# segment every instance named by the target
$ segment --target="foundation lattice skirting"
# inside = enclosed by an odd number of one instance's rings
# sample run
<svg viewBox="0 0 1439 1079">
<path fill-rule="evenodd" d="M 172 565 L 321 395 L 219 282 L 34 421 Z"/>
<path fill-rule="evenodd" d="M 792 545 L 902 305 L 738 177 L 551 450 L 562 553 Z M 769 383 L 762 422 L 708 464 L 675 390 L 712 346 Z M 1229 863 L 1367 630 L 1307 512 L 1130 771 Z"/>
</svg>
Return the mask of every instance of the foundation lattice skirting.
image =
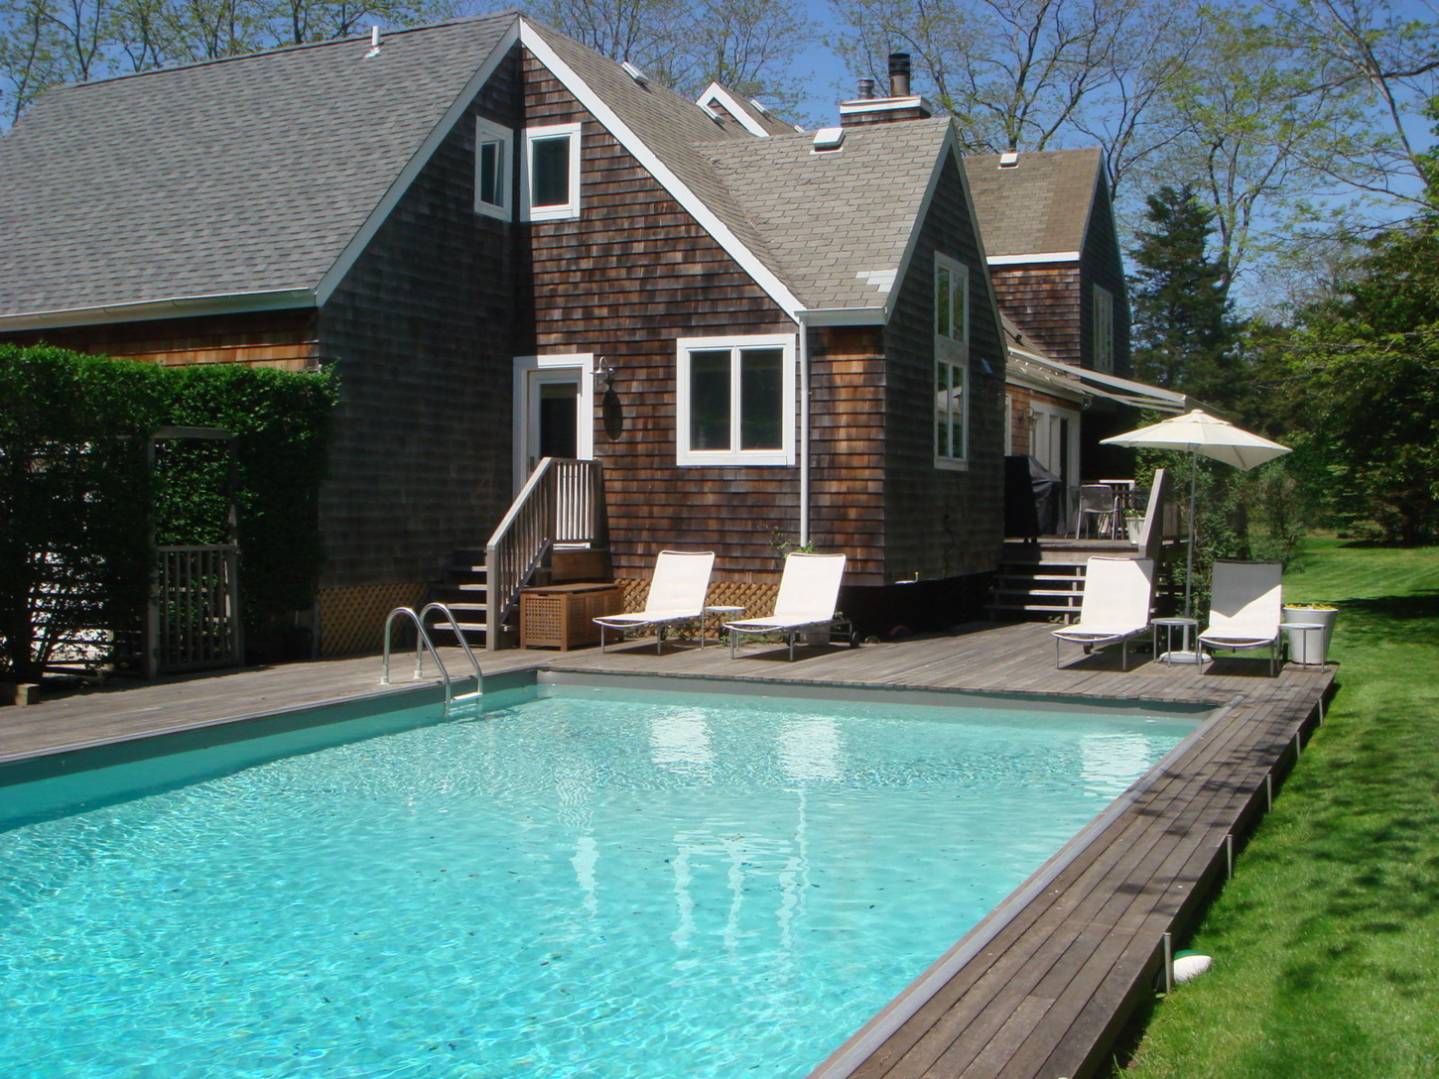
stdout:
<svg viewBox="0 0 1439 1079">
<path fill-rule="evenodd" d="M 746 608 L 743 618 L 765 617 L 773 613 L 774 605 L 778 592 L 778 582 L 712 581 L 706 597 L 706 606 L 742 606 Z M 616 580 L 622 589 L 625 612 L 636 612 L 642 610 L 650 582 L 648 578 L 620 578 Z M 678 637 L 694 636 L 695 627 L 681 627 L 672 632 Z M 711 633 L 714 626 L 707 626 Z"/>
<path fill-rule="evenodd" d="M 320 651 L 322 656 L 328 657 L 378 651 L 382 649 L 384 621 L 391 610 L 399 605 L 417 607 L 425 593 L 426 585 L 422 582 L 400 582 L 349 587 L 323 588 L 319 591 Z"/>
</svg>

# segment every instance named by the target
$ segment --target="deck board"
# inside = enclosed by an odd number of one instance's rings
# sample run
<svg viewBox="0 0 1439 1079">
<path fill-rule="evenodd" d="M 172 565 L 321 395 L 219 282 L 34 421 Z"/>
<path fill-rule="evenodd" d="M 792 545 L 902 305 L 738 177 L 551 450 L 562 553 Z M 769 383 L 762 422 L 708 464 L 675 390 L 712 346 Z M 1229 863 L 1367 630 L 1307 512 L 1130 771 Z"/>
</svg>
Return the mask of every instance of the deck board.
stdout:
<svg viewBox="0 0 1439 1079">
<path fill-rule="evenodd" d="M 1241 833 L 1265 807 L 1265 776 L 1283 772 L 1295 758 L 1294 733 L 1307 731 L 1335 670 L 1287 666 L 1270 678 L 1265 659 L 1220 660 L 1208 673 L 1132 655 L 1130 671 L 1120 671 L 1119 655 L 1064 649 L 1058 670 L 1047 625 L 969 626 L 952 635 L 868 645 L 859 649 L 822 646 L 801 648 L 792 664 L 783 646 L 748 643 L 733 660 L 727 646 L 676 644 L 657 656 L 651 640 L 567 653 L 506 651 L 481 656 L 487 673 L 541 667 L 554 671 L 878 686 L 1085 698 L 1201 703 L 1225 710 L 1042 889 L 987 938 L 974 955 L 861 1060 L 851 1073 L 860 1079 L 939 1077 L 1042 1079 L 1093 1074 L 1131 1008 L 1146 994 L 1158 968 L 1164 932 L 1184 926 L 1224 868 L 1224 835 Z M 197 725 L 231 722 L 260 712 L 379 692 L 377 656 L 180 679 L 82 694 L 32 707 L 0 710 L 0 761 Z M 403 657 L 396 658 L 394 691 L 411 686 Z M 452 671 L 464 669 L 460 653 L 445 652 Z"/>
</svg>

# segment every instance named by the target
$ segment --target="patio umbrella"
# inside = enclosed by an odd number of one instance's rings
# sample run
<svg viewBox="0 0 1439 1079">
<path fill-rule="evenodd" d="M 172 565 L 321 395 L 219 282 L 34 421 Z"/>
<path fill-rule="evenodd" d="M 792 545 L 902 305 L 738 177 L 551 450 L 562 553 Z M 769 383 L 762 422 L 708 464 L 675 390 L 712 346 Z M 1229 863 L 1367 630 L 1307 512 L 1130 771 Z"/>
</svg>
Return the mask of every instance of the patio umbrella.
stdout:
<svg viewBox="0 0 1439 1079">
<path fill-rule="evenodd" d="M 1134 447 L 1188 451 L 1194 459 L 1201 454 L 1245 471 L 1290 452 L 1289 448 L 1244 430 L 1229 422 L 1196 409 L 1186 414 L 1102 440 L 1106 444 Z M 1197 470 L 1192 459 L 1185 603 L 1185 618 L 1192 617 L 1191 585 L 1195 534 L 1195 513 Z"/>
</svg>

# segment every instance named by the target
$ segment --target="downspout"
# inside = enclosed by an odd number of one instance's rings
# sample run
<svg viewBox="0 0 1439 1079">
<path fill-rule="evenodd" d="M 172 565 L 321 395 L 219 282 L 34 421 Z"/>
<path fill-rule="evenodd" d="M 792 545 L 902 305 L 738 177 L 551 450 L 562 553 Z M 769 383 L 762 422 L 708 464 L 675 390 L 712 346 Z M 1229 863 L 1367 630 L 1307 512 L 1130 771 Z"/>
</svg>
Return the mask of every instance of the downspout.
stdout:
<svg viewBox="0 0 1439 1079">
<path fill-rule="evenodd" d="M 809 327 L 807 323 L 808 311 L 800 310 L 797 314 L 799 330 L 800 425 L 799 440 L 799 545 L 803 547 L 809 545 L 809 417 L 810 397 L 809 374 Z"/>
</svg>

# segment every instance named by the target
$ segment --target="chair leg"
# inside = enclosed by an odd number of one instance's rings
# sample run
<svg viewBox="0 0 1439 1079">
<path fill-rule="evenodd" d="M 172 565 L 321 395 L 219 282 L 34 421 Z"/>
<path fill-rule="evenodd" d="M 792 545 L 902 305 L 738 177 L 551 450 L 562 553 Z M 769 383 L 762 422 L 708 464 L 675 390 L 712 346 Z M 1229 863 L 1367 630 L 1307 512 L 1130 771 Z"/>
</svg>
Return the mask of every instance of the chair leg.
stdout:
<svg viewBox="0 0 1439 1079">
<path fill-rule="evenodd" d="M 797 634 L 793 632 L 788 634 L 788 642 L 789 660 L 792 662 L 794 658 L 795 642 Z"/>
<path fill-rule="evenodd" d="M 606 641 L 604 625 L 601 625 L 600 630 L 601 641 L 600 642 L 602 655 L 605 651 L 605 645 Z"/>
<path fill-rule="evenodd" d="M 1121 642 L 1122 670 L 1127 672 L 1127 638 Z"/>
</svg>

